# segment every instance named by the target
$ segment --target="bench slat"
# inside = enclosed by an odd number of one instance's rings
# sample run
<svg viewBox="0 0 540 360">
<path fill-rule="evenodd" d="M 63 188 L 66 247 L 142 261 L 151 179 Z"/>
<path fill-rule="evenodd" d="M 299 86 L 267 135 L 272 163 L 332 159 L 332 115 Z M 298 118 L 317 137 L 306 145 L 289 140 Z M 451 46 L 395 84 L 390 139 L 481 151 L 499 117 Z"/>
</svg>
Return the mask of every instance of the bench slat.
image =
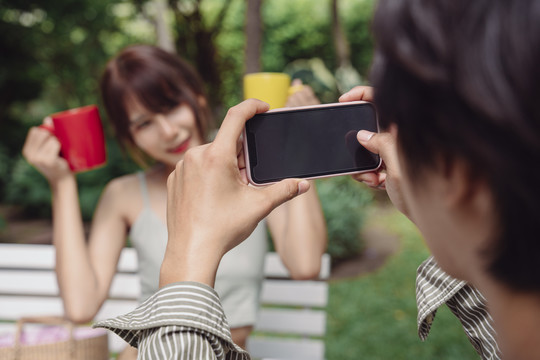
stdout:
<svg viewBox="0 0 540 360">
<path fill-rule="evenodd" d="M 279 280 L 270 280 L 266 279 L 263 284 L 261 296 L 261 304 L 283 305 L 313 307 L 325 307 L 328 301 L 328 283 L 319 281 L 301 281 Z"/>
<path fill-rule="evenodd" d="M 4 295 L 0 297 L 0 319 L 4 320 L 15 321 L 21 317 L 30 316 L 41 315 L 63 316 L 63 307 L 61 299 L 57 297 L 20 296 L 6 296 Z M 104 304 L 96 316 L 96 320 L 104 319 L 127 313 L 135 308 L 138 303 L 134 300 L 119 300 L 109 299 Z"/>
<path fill-rule="evenodd" d="M 41 270 L 13 270 L 2 270 L 0 273 L 0 294 L 13 294 L 43 296 L 58 296 L 59 292 L 55 273 L 51 270 L 47 271 Z M 109 294 L 110 298 L 138 299 L 140 291 L 140 284 L 137 275 L 133 274 L 120 273 L 115 275 Z"/>
<path fill-rule="evenodd" d="M 62 316 L 63 312 L 63 308 L 61 299 L 57 297 L 17 296 L 3 296 L 0 297 L 0 319 L 5 320 L 15 321 L 24 316 L 45 315 Z"/>
<path fill-rule="evenodd" d="M 0 273 L 0 293 L 3 294 L 39 295 L 52 296 L 59 296 L 55 273 L 53 271 L 9 270 L 2 270 Z"/>
<path fill-rule="evenodd" d="M 280 309 L 262 308 L 259 312 L 255 328 L 256 331 L 281 333 L 284 334 L 295 334 L 309 336 L 324 336 L 326 329 L 326 314 L 323 310 L 293 309 Z"/>
<path fill-rule="evenodd" d="M 45 269 L 47 270 L 54 269 L 55 265 L 55 254 L 54 247 L 50 245 L 20 244 L 1 244 L 0 259 L 0 268 L 15 268 L 38 269 Z"/>
<path fill-rule="evenodd" d="M 261 338 L 253 336 L 247 340 L 247 349 L 253 358 L 278 359 L 313 360 L 320 360 L 324 359 L 324 343 L 322 340 L 302 339 L 283 339 Z"/>
<path fill-rule="evenodd" d="M 125 247 L 122 251 L 117 267 L 117 272 L 125 272 L 136 273 L 138 270 L 138 261 L 137 254 L 135 248 L 129 248 Z"/>
<path fill-rule="evenodd" d="M 53 246 L 46 244 L 41 245 L 35 244 L 11 244 L 1 243 L 0 260 L 0 268 L 26 269 L 45 270 L 50 270 L 55 268 L 55 250 Z M 119 272 L 137 272 L 137 255 L 134 248 L 126 248 L 122 251 L 117 268 Z"/>
</svg>

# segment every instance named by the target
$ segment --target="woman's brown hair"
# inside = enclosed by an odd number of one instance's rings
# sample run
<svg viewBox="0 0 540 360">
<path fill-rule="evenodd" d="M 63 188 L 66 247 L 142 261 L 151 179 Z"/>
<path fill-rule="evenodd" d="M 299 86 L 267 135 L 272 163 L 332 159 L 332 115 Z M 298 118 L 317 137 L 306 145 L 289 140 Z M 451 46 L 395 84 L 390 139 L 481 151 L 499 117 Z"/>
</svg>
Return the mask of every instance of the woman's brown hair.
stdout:
<svg viewBox="0 0 540 360">
<path fill-rule="evenodd" d="M 207 140 L 209 130 L 211 126 L 211 115 L 206 103 L 203 83 L 195 70 L 186 62 L 176 55 L 154 46 L 148 45 L 134 45 L 126 48 L 108 62 L 101 79 L 100 86 L 101 94 L 106 111 L 121 145 L 139 164 L 146 165 L 148 158 L 135 144 L 130 132 L 130 123 L 127 111 L 127 102 L 133 98 L 149 111 L 155 113 L 166 113 L 183 103 L 189 105 L 195 115 L 197 128 L 202 138 Z"/>
</svg>

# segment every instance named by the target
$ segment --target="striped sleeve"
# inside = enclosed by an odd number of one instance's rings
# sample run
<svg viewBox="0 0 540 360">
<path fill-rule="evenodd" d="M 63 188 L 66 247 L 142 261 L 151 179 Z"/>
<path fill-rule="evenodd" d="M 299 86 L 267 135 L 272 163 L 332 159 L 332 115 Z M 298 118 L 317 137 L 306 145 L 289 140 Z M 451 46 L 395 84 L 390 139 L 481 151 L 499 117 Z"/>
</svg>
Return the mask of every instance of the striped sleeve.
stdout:
<svg viewBox="0 0 540 360">
<path fill-rule="evenodd" d="M 180 282 L 165 286 L 130 313 L 114 318 L 98 322 L 93 326 L 105 328 L 114 332 L 131 345 L 139 348 L 139 358 L 146 359 L 224 359 L 237 360 L 250 359 L 248 354 L 232 342 L 229 327 L 218 296 L 214 289 L 203 284 L 194 282 Z"/>
<path fill-rule="evenodd" d="M 419 336 L 423 341 L 427 338 L 437 310 L 441 305 L 446 304 L 449 308 L 460 321 L 468 338 L 483 360 L 500 360 L 500 352 L 496 340 L 496 335 L 492 325 L 493 321 L 487 309 L 485 299 L 479 291 L 465 282 L 453 278 L 440 269 L 434 258 L 430 257 L 420 265 L 417 272 L 416 287 L 416 293 L 418 312 L 417 322 Z"/>
</svg>

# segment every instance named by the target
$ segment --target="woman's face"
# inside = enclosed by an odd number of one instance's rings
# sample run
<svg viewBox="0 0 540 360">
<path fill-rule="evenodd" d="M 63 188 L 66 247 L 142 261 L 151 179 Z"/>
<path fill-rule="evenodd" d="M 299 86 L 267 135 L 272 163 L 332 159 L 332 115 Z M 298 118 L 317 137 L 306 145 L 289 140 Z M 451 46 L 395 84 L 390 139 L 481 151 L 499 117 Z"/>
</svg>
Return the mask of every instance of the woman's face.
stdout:
<svg viewBox="0 0 540 360">
<path fill-rule="evenodd" d="M 147 111 L 138 101 L 129 101 L 127 104 L 127 110 L 130 123 L 130 132 L 136 145 L 148 155 L 154 159 L 168 166 L 175 166 L 178 161 L 182 160 L 185 152 L 190 148 L 205 144 L 197 128 L 195 115 L 190 106 L 185 103 L 179 105 L 167 113 L 160 113 L 158 114 Z"/>
</svg>

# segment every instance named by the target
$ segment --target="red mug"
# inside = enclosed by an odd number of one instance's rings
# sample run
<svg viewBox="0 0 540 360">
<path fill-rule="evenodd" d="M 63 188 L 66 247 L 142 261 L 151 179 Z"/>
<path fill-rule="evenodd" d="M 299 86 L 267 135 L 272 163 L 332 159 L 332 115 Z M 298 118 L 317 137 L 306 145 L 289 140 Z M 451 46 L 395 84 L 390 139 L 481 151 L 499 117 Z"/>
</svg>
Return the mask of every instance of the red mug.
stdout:
<svg viewBox="0 0 540 360">
<path fill-rule="evenodd" d="M 45 124 L 41 126 L 51 132 L 59 141 L 61 145 L 60 155 L 66 159 L 71 170 L 75 172 L 80 172 L 90 170 L 100 166 L 106 163 L 106 149 L 103 129 L 97 106 L 93 105 L 81 107 L 60 112 L 50 115 L 54 126 L 53 128 Z"/>
</svg>

